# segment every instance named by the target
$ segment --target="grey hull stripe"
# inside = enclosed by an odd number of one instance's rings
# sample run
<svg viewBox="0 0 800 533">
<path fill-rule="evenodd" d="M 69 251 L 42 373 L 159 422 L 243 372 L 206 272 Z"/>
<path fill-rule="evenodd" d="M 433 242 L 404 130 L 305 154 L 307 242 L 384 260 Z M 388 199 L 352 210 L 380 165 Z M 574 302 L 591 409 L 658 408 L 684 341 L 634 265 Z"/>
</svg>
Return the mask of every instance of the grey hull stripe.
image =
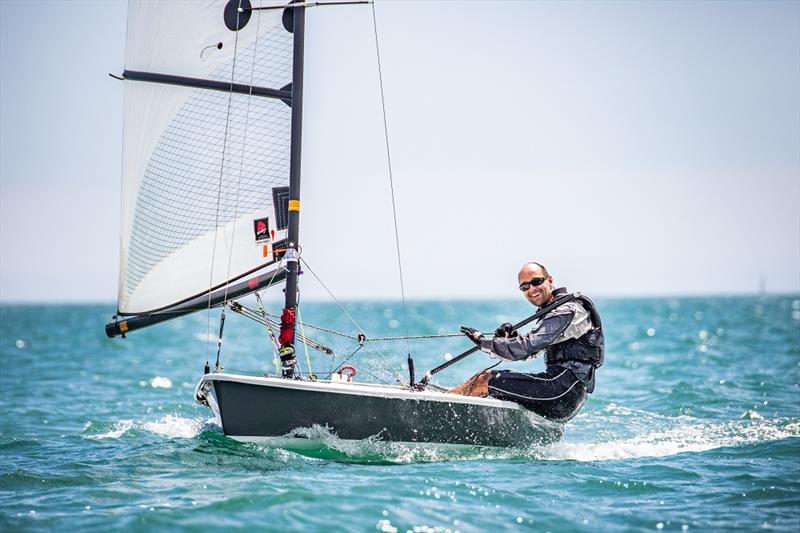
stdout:
<svg viewBox="0 0 800 533">
<path fill-rule="evenodd" d="M 555 397 L 547 398 L 538 398 L 526 396 L 510 392 L 493 386 L 489 386 L 489 388 L 511 396 L 529 400 L 542 401 L 550 401 L 558 399 L 569 393 L 576 384 L 581 383 L 577 379 L 566 391 L 559 395 Z"/>
<path fill-rule="evenodd" d="M 536 376 L 532 375 L 527 376 L 531 379 L 533 379 L 541 381 L 553 381 L 559 378 L 565 374 L 567 370 L 568 369 L 564 369 L 561 373 L 556 376 L 552 378 L 540 378 Z"/>
</svg>

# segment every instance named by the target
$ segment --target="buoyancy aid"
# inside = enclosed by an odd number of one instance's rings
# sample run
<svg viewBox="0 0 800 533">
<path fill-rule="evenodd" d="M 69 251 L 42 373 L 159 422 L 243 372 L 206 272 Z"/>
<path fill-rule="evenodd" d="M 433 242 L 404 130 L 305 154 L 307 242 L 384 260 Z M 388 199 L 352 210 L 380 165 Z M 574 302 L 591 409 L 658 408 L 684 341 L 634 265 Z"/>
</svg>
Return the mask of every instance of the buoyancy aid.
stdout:
<svg viewBox="0 0 800 533">
<path fill-rule="evenodd" d="M 574 361 L 582 363 L 590 364 L 595 368 L 602 366 L 604 359 L 604 338 L 600 316 L 593 302 L 586 296 L 579 294 L 574 299 L 591 314 L 592 328 L 579 338 L 575 338 L 549 345 L 545 349 L 545 361 L 548 366 Z M 552 292 L 555 299 L 567 293 L 566 288 L 559 288 Z"/>
</svg>

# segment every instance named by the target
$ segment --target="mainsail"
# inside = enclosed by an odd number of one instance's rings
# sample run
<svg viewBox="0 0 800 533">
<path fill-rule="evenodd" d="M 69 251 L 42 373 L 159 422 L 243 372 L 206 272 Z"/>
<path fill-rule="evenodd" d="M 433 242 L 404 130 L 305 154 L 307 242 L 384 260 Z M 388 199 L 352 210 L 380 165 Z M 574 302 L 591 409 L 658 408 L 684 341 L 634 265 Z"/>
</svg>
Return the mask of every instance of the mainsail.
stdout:
<svg viewBox="0 0 800 533">
<path fill-rule="evenodd" d="M 277 261 L 286 248 L 291 148 L 293 45 L 291 9 L 252 10 L 249 0 L 229 0 L 162 2 L 131 0 L 129 4 L 125 68 L 125 87 L 121 241 L 118 310 L 119 316 L 173 314 L 177 306 L 198 302 L 237 283 L 247 291 L 264 285 L 264 268 Z M 283 279 L 285 271 L 272 278 Z"/>
</svg>

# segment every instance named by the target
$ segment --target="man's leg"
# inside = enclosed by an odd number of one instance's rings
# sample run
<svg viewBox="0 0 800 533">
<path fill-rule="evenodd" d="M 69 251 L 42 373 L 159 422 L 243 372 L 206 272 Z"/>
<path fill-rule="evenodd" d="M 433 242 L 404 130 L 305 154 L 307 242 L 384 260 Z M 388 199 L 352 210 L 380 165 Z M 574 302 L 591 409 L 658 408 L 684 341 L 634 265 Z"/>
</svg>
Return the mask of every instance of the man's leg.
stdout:
<svg viewBox="0 0 800 533">
<path fill-rule="evenodd" d="M 487 386 L 493 398 L 518 403 L 546 418 L 558 420 L 567 420 L 575 416 L 586 401 L 587 393 L 585 386 L 580 382 L 572 371 L 565 368 L 555 366 L 542 373 L 530 374 L 507 371 L 495 372 Z"/>
<path fill-rule="evenodd" d="M 447 391 L 450 393 L 468 396 L 487 397 L 489 392 L 488 385 L 490 379 L 492 375 L 492 371 L 484 371 L 475 375 L 462 384 Z"/>
</svg>

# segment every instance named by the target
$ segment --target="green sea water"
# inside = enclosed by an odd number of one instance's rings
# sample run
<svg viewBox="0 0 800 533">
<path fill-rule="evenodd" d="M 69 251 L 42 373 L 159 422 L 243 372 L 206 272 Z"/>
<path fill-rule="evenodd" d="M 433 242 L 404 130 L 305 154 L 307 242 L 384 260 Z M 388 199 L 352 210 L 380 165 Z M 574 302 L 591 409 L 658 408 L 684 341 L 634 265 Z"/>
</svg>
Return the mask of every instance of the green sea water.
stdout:
<svg viewBox="0 0 800 533">
<path fill-rule="evenodd" d="M 620 531 L 797 530 L 800 526 L 800 295 L 781 296 L 636 299 L 598 299 L 606 328 L 607 360 L 598 373 L 597 388 L 580 415 L 569 423 L 562 441 L 547 446 L 524 449 L 462 448 L 457 450 L 365 440 L 351 443 L 317 428 L 323 447 L 304 453 L 240 443 L 225 437 L 208 409 L 193 403 L 193 389 L 207 360 L 214 364 L 219 310 L 186 317 L 128 335 L 126 339 L 106 339 L 103 328 L 115 305 L 2 305 L 0 313 L 0 531 L 129 530 L 401 531 Z M 408 303 L 405 315 L 398 302 L 345 303 L 346 315 L 336 304 L 308 303 L 301 308 L 305 324 L 324 324 L 352 336 L 359 331 L 351 318 L 370 336 L 452 333 L 463 323 L 484 330 L 525 317 L 532 309 L 520 301 L 434 301 Z M 411 350 L 419 373 L 470 347 L 462 337 L 444 337 L 410 342 L 370 343 L 351 357 L 361 381 L 393 381 Z M 229 312 L 221 357 L 226 372 L 275 373 L 266 333 L 261 327 Z M 304 332 L 337 350 L 335 357 L 309 353 L 313 371 L 323 376 L 358 348 L 352 339 L 307 327 Z M 495 361 L 478 353 L 436 376 L 441 385 L 453 386 Z M 543 363 L 538 359 L 504 367 L 538 372 Z M 307 358 L 300 350 L 301 370 L 307 371 Z"/>
</svg>

